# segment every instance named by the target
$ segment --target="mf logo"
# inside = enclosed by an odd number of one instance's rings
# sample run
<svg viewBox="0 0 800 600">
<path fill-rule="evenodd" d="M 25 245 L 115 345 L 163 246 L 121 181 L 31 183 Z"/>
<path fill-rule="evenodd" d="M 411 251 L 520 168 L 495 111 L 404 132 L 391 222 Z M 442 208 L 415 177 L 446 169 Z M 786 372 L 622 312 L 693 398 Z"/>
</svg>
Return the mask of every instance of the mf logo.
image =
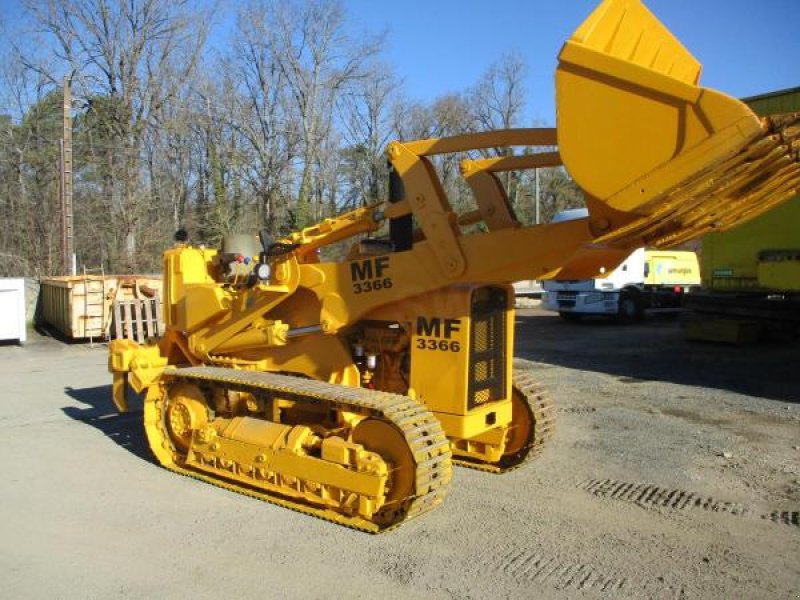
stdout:
<svg viewBox="0 0 800 600">
<path fill-rule="evenodd" d="M 423 316 L 419 316 L 417 320 L 417 326 L 416 330 L 417 336 L 442 337 L 449 339 L 456 333 L 460 331 L 461 321 L 457 319 L 442 318 L 436 317 L 427 318 Z"/>
<path fill-rule="evenodd" d="M 389 268 L 389 256 L 381 256 L 373 259 L 353 262 L 350 264 L 351 268 L 351 278 L 353 282 L 384 278 L 384 272 Z"/>
</svg>

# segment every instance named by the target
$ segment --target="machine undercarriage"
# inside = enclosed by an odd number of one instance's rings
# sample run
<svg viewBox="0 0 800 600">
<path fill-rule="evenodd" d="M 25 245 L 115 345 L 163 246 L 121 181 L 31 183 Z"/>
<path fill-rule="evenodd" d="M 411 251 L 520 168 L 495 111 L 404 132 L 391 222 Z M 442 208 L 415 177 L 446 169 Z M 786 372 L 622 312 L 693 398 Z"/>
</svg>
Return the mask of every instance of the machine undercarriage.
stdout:
<svg viewBox="0 0 800 600">
<path fill-rule="evenodd" d="M 159 462 L 170 470 L 286 507 L 369 532 L 383 531 L 434 508 L 442 502 L 451 478 L 453 463 L 498 473 L 515 467 L 539 454 L 552 434 L 552 406 L 531 379 L 522 375 L 520 387 L 514 387 L 514 400 L 527 415 L 519 427 L 508 432 L 507 450 L 497 465 L 477 461 L 474 447 L 469 458 L 453 458 L 461 443 L 469 453 L 468 441 L 453 441 L 453 449 L 435 416 L 419 403 L 397 394 L 363 388 L 347 387 L 284 375 L 213 367 L 191 367 L 166 370 L 158 386 L 150 387 L 144 401 L 144 419 L 148 441 Z"/>
</svg>

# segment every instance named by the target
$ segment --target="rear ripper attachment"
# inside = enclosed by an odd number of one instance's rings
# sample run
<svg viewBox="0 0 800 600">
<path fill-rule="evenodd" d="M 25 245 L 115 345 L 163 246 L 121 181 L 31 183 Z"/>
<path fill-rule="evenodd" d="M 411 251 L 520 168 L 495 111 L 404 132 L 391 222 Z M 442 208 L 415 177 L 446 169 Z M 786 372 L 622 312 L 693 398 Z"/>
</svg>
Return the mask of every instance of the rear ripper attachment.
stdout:
<svg viewBox="0 0 800 600">
<path fill-rule="evenodd" d="M 442 502 L 452 475 L 450 446 L 437 420 L 424 407 L 399 395 L 275 374 L 241 371 L 210 366 L 166 370 L 159 384 L 148 389 L 144 409 L 145 427 L 150 447 L 161 464 L 170 470 L 372 534 L 391 528 L 432 509 Z"/>
</svg>

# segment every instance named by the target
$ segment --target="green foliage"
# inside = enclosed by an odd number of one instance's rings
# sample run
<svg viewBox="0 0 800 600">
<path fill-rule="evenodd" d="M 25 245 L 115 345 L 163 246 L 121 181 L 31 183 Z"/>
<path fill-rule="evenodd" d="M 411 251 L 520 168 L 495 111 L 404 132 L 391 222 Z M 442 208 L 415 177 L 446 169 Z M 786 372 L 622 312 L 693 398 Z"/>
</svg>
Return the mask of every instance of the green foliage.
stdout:
<svg viewBox="0 0 800 600">
<path fill-rule="evenodd" d="M 554 215 L 563 210 L 585 206 L 582 192 L 563 167 L 539 169 L 539 223 L 550 223 Z M 535 172 L 529 171 L 519 175 L 514 195 L 510 195 L 514 203 L 516 213 L 521 222 L 528 224 L 536 223 L 536 183 Z"/>
<path fill-rule="evenodd" d="M 0 239 L 0 275 L 14 276 L 52 272 L 60 263 L 60 238 L 59 217 L 60 205 L 58 171 L 60 160 L 60 148 L 58 143 L 61 133 L 61 120 L 59 116 L 62 100 L 61 92 L 51 92 L 30 107 L 19 124 L 15 126 L 8 117 L 3 121 L 0 151 L 0 219 L 7 225 Z"/>
</svg>

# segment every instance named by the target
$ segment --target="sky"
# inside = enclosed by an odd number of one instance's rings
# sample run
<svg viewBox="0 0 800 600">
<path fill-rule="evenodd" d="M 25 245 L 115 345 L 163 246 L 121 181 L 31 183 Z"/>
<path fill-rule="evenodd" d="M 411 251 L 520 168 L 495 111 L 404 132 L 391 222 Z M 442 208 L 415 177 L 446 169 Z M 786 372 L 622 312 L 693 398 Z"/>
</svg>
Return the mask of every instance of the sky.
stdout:
<svg viewBox="0 0 800 600">
<path fill-rule="evenodd" d="M 525 125 L 554 125 L 555 115 L 553 78 L 558 53 L 563 43 L 597 4 L 597 0 L 342 0 L 353 31 L 375 33 L 386 30 L 388 34 L 383 59 L 392 65 L 403 82 L 406 95 L 414 100 L 427 101 L 448 93 L 463 91 L 475 83 L 491 64 L 507 52 L 517 51 L 529 66 L 526 82 L 527 113 Z M 800 86 L 800 0 L 646 0 L 646 5 L 703 65 L 702 85 L 720 90 L 732 96 L 743 97 Z M 209 40 L 212 45 L 222 45 L 224 28 L 229 30 L 238 1 L 218 0 L 218 30 Z M 19 13 L 19 0 L 0 0 L 0 11 L 9 27 Z"/>
<path fill-rule="evenodd" d="M 346 9 L 355 23 L 373 31 L 388 28 L 386 56 L 404 82 L 407 94 L 412 98 L 427 100 L 449 92 L 460 91 L 473 84 L 487 68 L 505 52 L 516 50 L 526 61 L 529 71 L 527 79 L 528 118 L 546 125 L 555 124 L 554 85 L 553 80 L 558 53 L 563 43 L 597 4 L 597 0 L 405 0 L 401 2 L 374 0 L 345 0 Z M 701 84 L 737 97 L 745 97 L 800 86 L 800 0 L 646 0 L 645 4 L 703 65 Z"/>
</svg>

